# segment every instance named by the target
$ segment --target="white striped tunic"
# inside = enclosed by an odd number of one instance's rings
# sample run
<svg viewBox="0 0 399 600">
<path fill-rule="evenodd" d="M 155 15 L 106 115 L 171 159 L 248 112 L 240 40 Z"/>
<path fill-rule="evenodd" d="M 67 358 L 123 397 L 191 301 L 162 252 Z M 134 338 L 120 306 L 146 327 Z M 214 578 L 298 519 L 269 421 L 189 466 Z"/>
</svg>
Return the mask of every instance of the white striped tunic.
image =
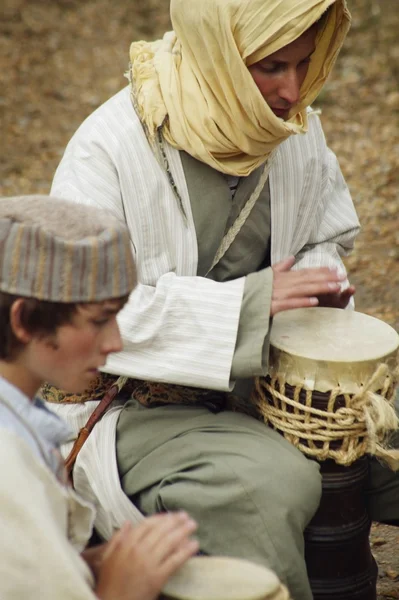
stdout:
<svg viewBox="0 0 399 600">
<path fill-rule="evenodd" d="M 179 152 L 165 143 L 169 165 L 181 196 L 187 221 L 184 217 L 165 174 L 154 155 L 130 102 L 129 89 L 125 88 L 86 119 L 70 142 L 55 176 L 51 194 L 110 210 L 128 225 L 138 272 L 139 283 L 119 317 L 125 350 L 109 357 L 105 370 L 111 373 L 158 381 L 223 390 L 232 389 L 231 368 L 236 341 L 245 281 L 245 277 L 221 283 L 197 275 L 198 248 L 189 195 Z M 351 249 L 358 230 L 358 220 L 347 188 L 334 155 L 327 147 L 318 117 L 310 114 L 308 134 L 290 137 L 279 147 L 271 169 L 269 179 L 271 199 L 271 260 L 272 264 L 293 253 L 297 258 L 296 268 L 325 265 L 344 268 L 340 257 Z"/>
</svg>

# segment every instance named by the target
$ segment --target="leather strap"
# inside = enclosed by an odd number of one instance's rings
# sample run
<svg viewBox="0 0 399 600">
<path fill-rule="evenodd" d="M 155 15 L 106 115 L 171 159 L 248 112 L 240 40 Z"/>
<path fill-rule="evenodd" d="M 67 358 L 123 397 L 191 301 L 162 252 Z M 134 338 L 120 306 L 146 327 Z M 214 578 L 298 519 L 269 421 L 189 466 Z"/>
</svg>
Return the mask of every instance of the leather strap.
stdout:
<svg viewBox="0 0 399 600">
<path fill-rule="evenodd" d="M 101 419 L 116 396 L 124 386 L 128 378 L 120 376 L 117 380 L 110 388 L 90 416 L 84 427 L 81 428 L 78 435 L 68 456 L 65 461 L 65 465 L 69 478 L 72 479 L 72 471 L 77 457 L 93 428 Z"/>
</svg>

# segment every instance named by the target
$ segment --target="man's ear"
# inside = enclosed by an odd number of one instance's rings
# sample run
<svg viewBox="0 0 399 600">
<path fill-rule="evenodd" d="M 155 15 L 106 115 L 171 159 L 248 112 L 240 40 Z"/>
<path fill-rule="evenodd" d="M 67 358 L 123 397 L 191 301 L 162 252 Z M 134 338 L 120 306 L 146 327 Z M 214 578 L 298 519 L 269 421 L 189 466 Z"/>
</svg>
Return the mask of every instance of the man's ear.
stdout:
<svg viewBox="0 0 399 600">
<path fill-rule="evenodd" d="M 10 310 L 10 325 L 13 332 L 18 341 L 22 343 L 22 344 L 26 344 L 30 342 L 32 338 L 32 334 L 27 330 L 23 323 L 22 315 L 24 310 L 25 302 L 24 298 L 19 298 L 12 303 Z"/>
</svg>

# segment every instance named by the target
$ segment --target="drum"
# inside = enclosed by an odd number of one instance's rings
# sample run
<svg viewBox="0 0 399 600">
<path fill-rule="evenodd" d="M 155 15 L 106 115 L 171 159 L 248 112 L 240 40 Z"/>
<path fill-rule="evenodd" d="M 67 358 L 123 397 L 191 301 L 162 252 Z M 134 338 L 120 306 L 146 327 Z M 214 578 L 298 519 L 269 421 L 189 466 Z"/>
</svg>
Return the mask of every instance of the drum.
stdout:
<svg viewBox="0 0 399 600">
<path fill-rule="evenodd" d="M 269 374 L 257 380 L 254 402 L 261 417 L 308 457 L 320 462 L 323 482 L 323 493 L 319 509 L 305 533 L 307 567 L 315 600 L 375 600 L 377 570 L 369 546 L 370 519 L 367 513 L 364 491 L 367 484 L 368 471 L 367 454 L 375 455 L 393 469 L 399 468 L 399 451 L 389 446 L 389 438 L 398 428 L 398 419 L 394 407 L 394 393 L 397 380 L 397 359 L 399 336 L 389 325 L 377 319 L 355 311 L 324 308 L 306 308 L 280 313 L 274 318 L 270 340 Z"/>
<path fill-rule="evenodd" d="M 245 560 L 227 557 L 217 557 L 199 556 L 192 558 L 173 576 L 169 580 L 163 590 L 162 599 L 185 600 L 289 600 L 290 596 L 285 586 L 283 586 L 274 572 L 264 567 Z"/>
</svg>

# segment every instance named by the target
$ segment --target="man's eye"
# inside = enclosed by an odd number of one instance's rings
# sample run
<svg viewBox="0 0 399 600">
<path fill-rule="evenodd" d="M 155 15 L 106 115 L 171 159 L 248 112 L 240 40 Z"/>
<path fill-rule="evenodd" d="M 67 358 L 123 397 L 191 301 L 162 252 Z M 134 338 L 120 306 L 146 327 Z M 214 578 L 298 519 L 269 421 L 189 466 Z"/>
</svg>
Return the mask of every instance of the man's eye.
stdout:
<svg viewBox="0 0 399 600">
<path fill-rule="evenodd" d="M 270 74 L 272 74 L 280 72 L 282 69 L 282 65 L 272 64 L 270 65 L 260 65 L 260 67 L 263 73 Z"/>
</svg>

